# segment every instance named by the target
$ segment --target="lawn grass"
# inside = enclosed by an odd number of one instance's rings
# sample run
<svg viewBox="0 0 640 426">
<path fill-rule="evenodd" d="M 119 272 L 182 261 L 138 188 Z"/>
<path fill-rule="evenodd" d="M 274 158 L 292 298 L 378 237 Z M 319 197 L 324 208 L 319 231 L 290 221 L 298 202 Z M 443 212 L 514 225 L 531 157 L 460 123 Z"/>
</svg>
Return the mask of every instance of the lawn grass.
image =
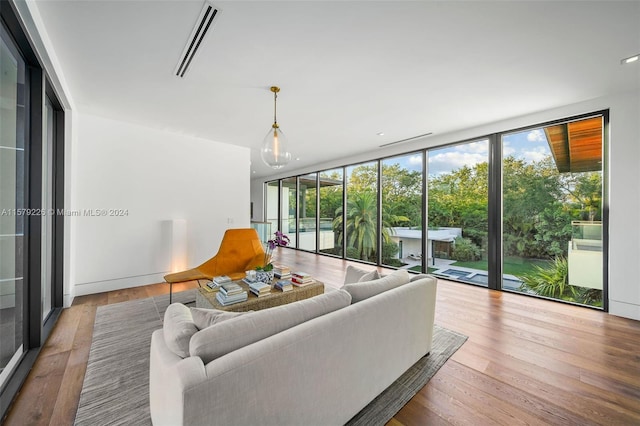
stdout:
<svg viewBox="0 0 640 426">
<path fill-rule="evenodd" d="M 503 263 L 503 273 L 522 277 L 520 276 L 535 272 L 534 266 L 546 267 L 551 262 L 547 260 L 531 259 L 525 259 L 517 257 L 506 257 Z M 457 266 L 487 271 L 487 260 L 482 260 L 480 261 L 473 261 L 467 262 L 457 261 L 450 266 Z M 411 271 L 421 272 L 421 265 L 417 265 L 408 269 L 413 270 Z M 431 273 L 439 269 L 447 269 L 445 268 L 438 268 L 428 267 L 427 273 Z"/>
<path fill-rule="evenodd" d="M 409 270 L 417 272 L 421 272 L 422 270 L 422 269 L 421 265 L 417 265 L 410 268 L 409 269 Z M 439 268 L 428 267 L 427 269 L 427 273 L 431 273 L 439 269 Z"/>
<path fill-rule="evenodd" d="M 517 257 L 505 257 L 503 264 L 503 273 L 517 276 L 521 276 L 535 272 L 534 266 L 546 267 L 550 262 L 546 260 L 530 259 L 525 259 Z M 487 261 L 480 261 L 464 262 L 458 261 L 451 265 L 482 270 L 487 271 Z"/>
</svg>

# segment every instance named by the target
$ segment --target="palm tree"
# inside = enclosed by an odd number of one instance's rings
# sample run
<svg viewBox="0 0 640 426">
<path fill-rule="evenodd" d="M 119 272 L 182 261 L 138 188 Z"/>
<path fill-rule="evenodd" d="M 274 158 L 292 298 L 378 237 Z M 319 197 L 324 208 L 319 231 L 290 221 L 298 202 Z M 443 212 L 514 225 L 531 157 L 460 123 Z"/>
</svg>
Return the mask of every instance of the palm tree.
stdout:
<svg viewBox="0 0 640 426">
<path fill-rule="evenodd" d="M 361 192 L 356 192 L 348 196 L 346 218 L 342 213 L 342 206 L 336 209 L 336 215 L 332 225 L 338 236 L 338 244 L 342 244 L 344 240 L 342 233 L 343 220 L 346 220 L 347 247 L 352 247 L 356 249 L 358 258 L 365 260 L 371 260 L 375 257 L 377 245 L 377 200 L 376 193 L 371 191 L 365 191 Z M 398 222 L 409 221 L 407 217 L 390 214 L 383 214 L 382 235 L 384 242 L 390 242 L 390 236 L 394 230 L 388 224 L 392 222 Z"/>
<path fill-rule="evenodd" d="M 570 301 L 576 301 L 577 292 L 575 287 L 568 284 L 568 262 L 566 258 L 559 256 L 546 267 L 534 265 L 535 273 L 528 274 L 522 277 L 523 283 L 520 290 L 530 290 L 541 296 Z"/>
<path fill-rule="evenodd" d="M 375 193 L 370 191 L 364 192 L 357 192 L 349 195 L 347 202 L 347 208 L 346 215 L 342 214 L 342 206 L 336 210 L 336 217 L 333 222 L 334 229 L 336 229 L 338 234 L 338 241 L 341 245 L 344 240 L 342 233 L 343 220 L 346 220 L 347 247 L 354 247 L 357 251 L 359 259 L 368 260 L 373 255 L 377 244 L 377 210 Z"/>
</svg>

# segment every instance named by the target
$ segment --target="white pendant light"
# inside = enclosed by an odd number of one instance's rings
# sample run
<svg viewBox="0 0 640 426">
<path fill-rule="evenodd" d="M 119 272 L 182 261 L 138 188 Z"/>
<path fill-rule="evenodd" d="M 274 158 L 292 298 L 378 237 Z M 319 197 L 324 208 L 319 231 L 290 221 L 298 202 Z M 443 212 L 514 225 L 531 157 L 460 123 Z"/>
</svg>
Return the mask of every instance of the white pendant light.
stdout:
<svg viewBox="0 0 640 426">
<path fill-rule="evenodd" d="M 287 141 L 284 135 L 280 129 L 277 123 L 276 107 L 277 103 L 277 94 L 281 88 L 274 86 L 269 89 L 274 93 L 274 122 L 271 128 L 267 134 L 264 140 L 261 151 L 261 157 L 265 164 L 266 164 L 274 169 L 279 169 L 285 166 L 291 159 L 291 154 L 287 148 Z"/>
</svg>

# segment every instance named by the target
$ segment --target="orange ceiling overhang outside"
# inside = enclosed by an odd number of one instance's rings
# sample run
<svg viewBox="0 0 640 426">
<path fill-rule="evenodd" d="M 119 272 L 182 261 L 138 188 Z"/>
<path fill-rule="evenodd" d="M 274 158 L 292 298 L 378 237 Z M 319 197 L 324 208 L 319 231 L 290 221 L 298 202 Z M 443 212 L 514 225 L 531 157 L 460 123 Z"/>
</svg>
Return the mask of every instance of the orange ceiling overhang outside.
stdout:
<svg viewBox="0 0 640 426">
<path fill-rule="evenodd" d="M 602 159 L 603 121 L 602 116 L 546 127 L 544 130 L 559 173 L 573 172 L 572 173 L 602 170 Z"/>
</svg>

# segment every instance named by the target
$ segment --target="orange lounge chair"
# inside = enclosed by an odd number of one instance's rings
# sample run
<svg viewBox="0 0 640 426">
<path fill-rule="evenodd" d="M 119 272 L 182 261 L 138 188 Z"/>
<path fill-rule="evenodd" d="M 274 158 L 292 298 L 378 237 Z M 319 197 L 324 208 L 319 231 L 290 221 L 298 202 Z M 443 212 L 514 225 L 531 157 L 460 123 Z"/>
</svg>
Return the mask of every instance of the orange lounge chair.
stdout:
<svg viewBox="0 0 640 426">
<path fill-rule="evenodd" d="M 263 266 L 265 252 L 256 230 L 252 228 L 245 228 L 241 229 L 230 229 L 225 232 L 218 253 L 212 258 L 195 268 L 180 272 L 168 274 L 164 278 L 166 282 L 170 284 L 170 305 L 172 301 L 172 284 L 202 279 L 211 280 L 214 276 L 226 275 L 235 280 L 243 278 L 245 271 L 254 269 L 258 266 Z"/>
</svg>

